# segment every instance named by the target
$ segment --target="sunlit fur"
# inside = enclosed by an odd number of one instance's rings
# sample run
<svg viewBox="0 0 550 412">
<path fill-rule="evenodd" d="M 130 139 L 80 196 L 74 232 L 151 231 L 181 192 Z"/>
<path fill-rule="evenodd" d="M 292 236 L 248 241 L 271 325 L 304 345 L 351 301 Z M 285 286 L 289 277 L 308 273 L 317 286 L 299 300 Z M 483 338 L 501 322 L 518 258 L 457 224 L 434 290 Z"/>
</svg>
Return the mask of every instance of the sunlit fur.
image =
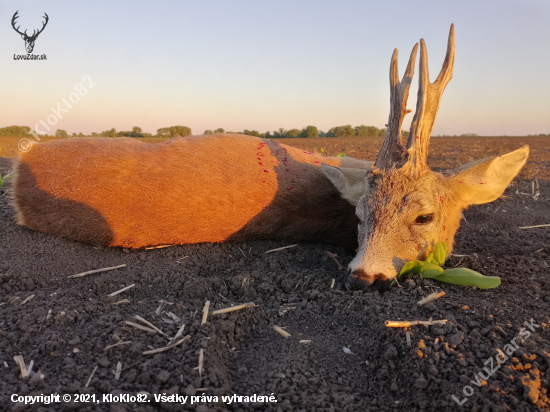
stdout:
<svg viewBox="0 0 550 412">
<path fill-rule="evenodd" d="M 376 174 L 368 174 L 366 194 L 359 200 L 356 212 L 361 222 L 359 229 L 359 242 L 360 248 L 356 257 L 348 266 L 355 276 L 369 282 L 393 278 L 398 270 L 409 260 L 423 259 L 427 251 L 431 250 L 434 244 L 444 240 L 450 251 L 461 217 L 461 212 L 465 207 L 465 201 L 448 185 L 447 178 L 438 173 L 428 173 L 415 180 L 398 168 Z M 431 214 L 435 217 L 432 222 L 425 224 L 414 223 L 418 216 Z"/>
<path fill-rule="evenodd" d="M 237 241 L 252 239 L 280 239 L 336 242 L 350 247 L 357 247 L 357 219 L 352 205 L 343 199 L 321 170 L 321 163 L 369 170 L 373 163 L 347 158 L 329 158 L 284 145 L 271 140 L 236 134 L 216 134 L 172 139 L 162 143 L 147 144 L 135 139 L 77 138 L 35 144 L 29 152 L 23 153 L 15 167 L 16 177 L 13 187 L 13 202 L 19 223 L 32 229 L 94 244 L 137 248 L 154 245 L 208 242 Z"/>
<path fill-rule="evenodd" d="M 365 285 L 394 278 L 408 260 L 424 259 L 437 242 L 445 242 L 449 250 L 452 251 L 454 238 L 461 219 L 461 212 L 469 206 L 493 201 L 500 196 L 527 160 L 529 150 L 527 146 L 508 154 L 480 160 L 465 165 L 455 170 L 448 171 L 445 175 L 429 171 L 417 178 L 412 177 L 402 169 L 380 170 L 376 173 L 367 172 L 365 193 L 358 201 L 356 213 L 360 221 L 358 237 L 359 247 L 357 255 L 349 265 L 348 270 L 352 279 L 361 280 Z M 431 223 L 420 224 L 416 222 L 417 217 L 433 213 L 434 219 Z"/>
<path fill-rule="evenodd" d="M 16 178 L 13 187 L 13 201 L 19 223 L 33 229 L 95 244 L 138 248 L 151 245 L 274 239 L 321 241 L 333 242 L 359 249 L 348 269 L 352 278 L 367 284 L 394 278 L 407 260 L 424 258 L 437 242 L 444 241 L 451 251 L 463 209 L 471 205 L 493 201 L 499 197 L 527 160 L 529 151 L 527 146 L 505 155 L 479 160 L 443 174 L 427 171 L 415 179 L 402 169 L 371 171 L 372 163 L 349 158 L 328 158 L 257 137 L 220 134 L 173 139 L 159 144 L 146 144 L 129 138 L 115 139 L 69 139 L 34 145 L 30 151 L 22 155 L 15 168 Z M 423 224 L 416 222 L 417 217 L 433 213 L 433 221 Z"/>
</svg>

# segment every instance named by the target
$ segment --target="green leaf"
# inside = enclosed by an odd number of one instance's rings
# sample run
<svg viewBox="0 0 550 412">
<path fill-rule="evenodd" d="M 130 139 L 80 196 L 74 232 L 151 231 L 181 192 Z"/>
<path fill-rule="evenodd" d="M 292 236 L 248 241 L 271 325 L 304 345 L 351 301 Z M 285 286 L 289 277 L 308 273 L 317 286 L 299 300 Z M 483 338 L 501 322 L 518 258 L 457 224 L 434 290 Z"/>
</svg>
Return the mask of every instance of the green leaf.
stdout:
<svg viewBox="0 0 550 412">
<path fill-rule="evenodd" d="M 501 279 L 496 276 L 485 276 L 477 272 L 467 268 L 452 268 L 450 269 L 445 269 L 440 275 L 435 278 L 435 280 L 456 285 L 471 286 L 476 286 L 481 289 L 488 289 L 498 287 L 501 283 Z"/>
<path fill-rule="evenodd" d="M 5 181 L 2 177 L 0 173 L 0 188 L 4 186 Z"/>
<path fill-rule="evenodd" d="M 335 157 L 346 157 L 348 156 L 344 153 L 340 153 Z"/>
<path fill-rule="evenodd" d="M 428 263 L 435 263 L 434 256 L 434 252 L 432 252 L 434 251 L 430 252 L 424 261 Z"/>
<path fill-rule="evenodd" d="M 437 264 L 437 265 L 441 266 L 443 265 L 448 254 L 448 249 L 445 243 L 444 242 L 440 242 L 435 245 L 433 253 L 433 263 Z"/>
<path fill-rule="evenodd" d="M 421 273 L 423 278 L 430 279 L 435 278 L 435 280 L 439 280 L 439 276 L 445 271 L 437 264 L 426 262 L 425 261 Z"/>
<path fill-rule="evenodd" d="M 416 274 L 421 273 L 424 262 L 416 260 L 414 260 L 406 263 L 400 272 L 399 277 L 406 274 L 412 273 Z"/>
</svg>

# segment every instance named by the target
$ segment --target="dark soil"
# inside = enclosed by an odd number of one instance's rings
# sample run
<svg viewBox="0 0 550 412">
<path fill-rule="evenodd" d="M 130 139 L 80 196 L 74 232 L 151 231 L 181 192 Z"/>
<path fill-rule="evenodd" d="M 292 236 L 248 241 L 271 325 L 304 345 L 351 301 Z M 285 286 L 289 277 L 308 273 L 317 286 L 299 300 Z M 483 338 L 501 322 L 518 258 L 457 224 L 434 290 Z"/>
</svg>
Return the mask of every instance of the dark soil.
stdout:
<svg viewBox="0 0 550 412">
<path fill-rule="evenodd" d="M 334 245 L 302 243 L 295 247 L 268 254 L 263 252 L 289 243 L 268 241 L 180 246 L 154 250 L 105 249 L 35 232 L 15 224 L 5 191 L 0 195 L 0 410 L 63 410 L 332 411 L 407 411 L 422 410 L 523 411 L 550 410 L 550 227 L 522 230 L 518 227 L 550 223 L 550 139 L 501 139 L 496 143 L 489 139 L 461 140 L 459 153 L 452 139 L 433 139 L 431 151 L 433 169 L 452 166 L 493 153 L 510 151 L 528 142 L 533 150 L 530 161 L 516 181 L 507 189 L 505 198 L 467 210 L 452 253 L 445 266 L 461 266 L 503 278 L 501 287 L 486 291 L 414 278 L 387 292 L 349 292 L 343 286 L 343 274 L 325 252 L 337 253 L 344 266 L 353 258 L 353 252 Z M 184 322 L 183 337 L 189 335 L 189 340 L 166 352 L 143 356 L 144 351 L 165 346 L 169 339 L 157 333 L 138 330 L 124 322 L 137 322 L 135 314 L 145 318 L 172 338 Z M 71 394 L 72 401 L 28 406 L 12 402 L 11 395 L 53 394 Z M 252 301 L 259 306 L 224 315 L 210 315 L 206 324 L 201 326 L 203 306 L 208 299 L 212 310 Z M 448 319 L 447 325 L 386 328 L 385 320 L 427 320 Z M 273 395 L 277 402 L 222 403 L 221 395 Z M 145 403 L 126 401 L 115 403 L 103 402 L 102 394 L 140 394 L 147 396 Z M 357 140 L 354 156 L 372 158 L 380 144 Z M 487 377 L 491 364 L 485 362 L 508 348 L 514 351 L 492 376 Z M 32 377 L 22 379 L 14 358 L 22 354 L 27 365 L 33 360 Z M 155 401 L 154 394 L 189 396 L 186 404 Z M 67 277 L 80 272 L 123 264 L 127 267 L 77 278 Z M 443 297 L 422 307 L 415 303 L 432 291 L 446 291 Z M 77 394 L 96 394 L 95 403 L 78 403 L 73 401 Z M 291 336 L 285 339 L 273 330 L 274 324 L 285 328 Z M 541 194 L 537 196 L 516 193 L 531 193 L 535 177 Z M 205 358 L 202 375 L 197 368 L 201 349 Z M 0 159 L 2 175 L 11 167 L 8 160 Z M 135 286 L 115 296 L 107 295 L 131 284 Z M 118 361 L 122 365 L 119 379 L 114 378 Z M 528 338 L 525 322 L 534 322 Z M 208 402 L 206 397 L 219 396 L 219 403 Z M 104 348 L 120 341 L 129 342 L 109 349 Z M 452 397 L 466 401 L 460 408 Z M 507 346 L 514 337 L 519 347 Z M 328 146 L 325 140 L 317 142 L 318 147 Z M 476 378 L 481 371 L 487 380 Z M 524 342 L 518 334 L 523 327 Z"/>
</svg>

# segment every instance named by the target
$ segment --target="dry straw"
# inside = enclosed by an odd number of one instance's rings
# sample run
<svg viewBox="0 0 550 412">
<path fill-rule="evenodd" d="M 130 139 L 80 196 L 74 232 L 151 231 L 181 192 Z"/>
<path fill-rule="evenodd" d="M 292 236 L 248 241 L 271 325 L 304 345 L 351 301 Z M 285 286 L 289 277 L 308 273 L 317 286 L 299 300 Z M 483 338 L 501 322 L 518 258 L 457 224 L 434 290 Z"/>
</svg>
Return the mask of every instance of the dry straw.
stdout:
<svg viewBox="0 0 550 412">
<path fill-rule="evenodd" d="M 230 307 L 217 310 L 212 312 L 212 315 L 218 315 L 249 308 L 257 307 L 257 305 L 253 302 L 250 302 L 239 305 Z"/>
<path fill-rule="evenodd" d="M 289 333 L 280 327 L 278 326 L 273 326 L 274 330 L 278 333 L 285 338 L 287 338 L 291 336 L 290 333 Z"/>
<path fill-rule="evenodd" d="M 122 264 L 117 266 L 112 267 L 108 267 L 79 273 L 74 275 L 69 276 L 69 278 L 76 278 L 85 276 L 91 274 L 103 272 L 112 270 L 124 267 L 126 266 L 126 264 Z"/>
<path fill-rule="evenodd" d="M 386 320 L 385 322 L 385 326 L 388 327 L 408 327 L 418 325 L 423 325 L 427 326 L 440 324 L 444 324 L 448 321 L 445 319 L 441 320 L 419 321 L 394 321 Z"/>
</svg>

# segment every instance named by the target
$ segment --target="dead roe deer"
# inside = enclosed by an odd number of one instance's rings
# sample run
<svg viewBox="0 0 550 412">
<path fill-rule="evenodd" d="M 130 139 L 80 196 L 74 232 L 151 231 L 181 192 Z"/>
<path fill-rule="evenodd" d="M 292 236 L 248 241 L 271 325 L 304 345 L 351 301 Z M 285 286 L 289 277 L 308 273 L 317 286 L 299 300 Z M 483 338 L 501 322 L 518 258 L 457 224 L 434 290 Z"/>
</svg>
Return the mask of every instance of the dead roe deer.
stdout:
<svg viewBox="0 0 550 412">
<path fill-rule="evenodd" d="M 420 41 L 420 76 L 417 106 L 406 145 L 402 146 L 401 129 L 412 79 L 418 44 L 413 49 L 404 77 L 399 82 L 396 49 L 392 56 L 390 74 L 391 104 L 386 136 L 375 163 L 349 158 L 327 158 L 272 141 L 238 134 L 220 134 L 173 139 L 159 144 L 148 144 L 132 139 L 77 138 L 37 144 L 17 161 L 13 197 L 18 222 L 32 229 L 98 245 L 138 248 L 155 245 L 271 239 L 335 242 L 359 250 L 348 268 L 348 286 L 363 288 L 375 282 L 383 289 L 408 260 L 424 258 L 437 242 L 444 241 L 450 251 L 464 209 L 469 206 L 493 201 L 499 197 L 524 164 L 528 156 L 528 146 L 505 155 L 479 160 L 444 174 L 431 172 L 426 163 L 430 136 L 443 91 L 452 76 L 454 59 L 454 30 L 451 26 L 443 69 L 434 83 L 429 82 L 426 46 Z"/>
</svg>

